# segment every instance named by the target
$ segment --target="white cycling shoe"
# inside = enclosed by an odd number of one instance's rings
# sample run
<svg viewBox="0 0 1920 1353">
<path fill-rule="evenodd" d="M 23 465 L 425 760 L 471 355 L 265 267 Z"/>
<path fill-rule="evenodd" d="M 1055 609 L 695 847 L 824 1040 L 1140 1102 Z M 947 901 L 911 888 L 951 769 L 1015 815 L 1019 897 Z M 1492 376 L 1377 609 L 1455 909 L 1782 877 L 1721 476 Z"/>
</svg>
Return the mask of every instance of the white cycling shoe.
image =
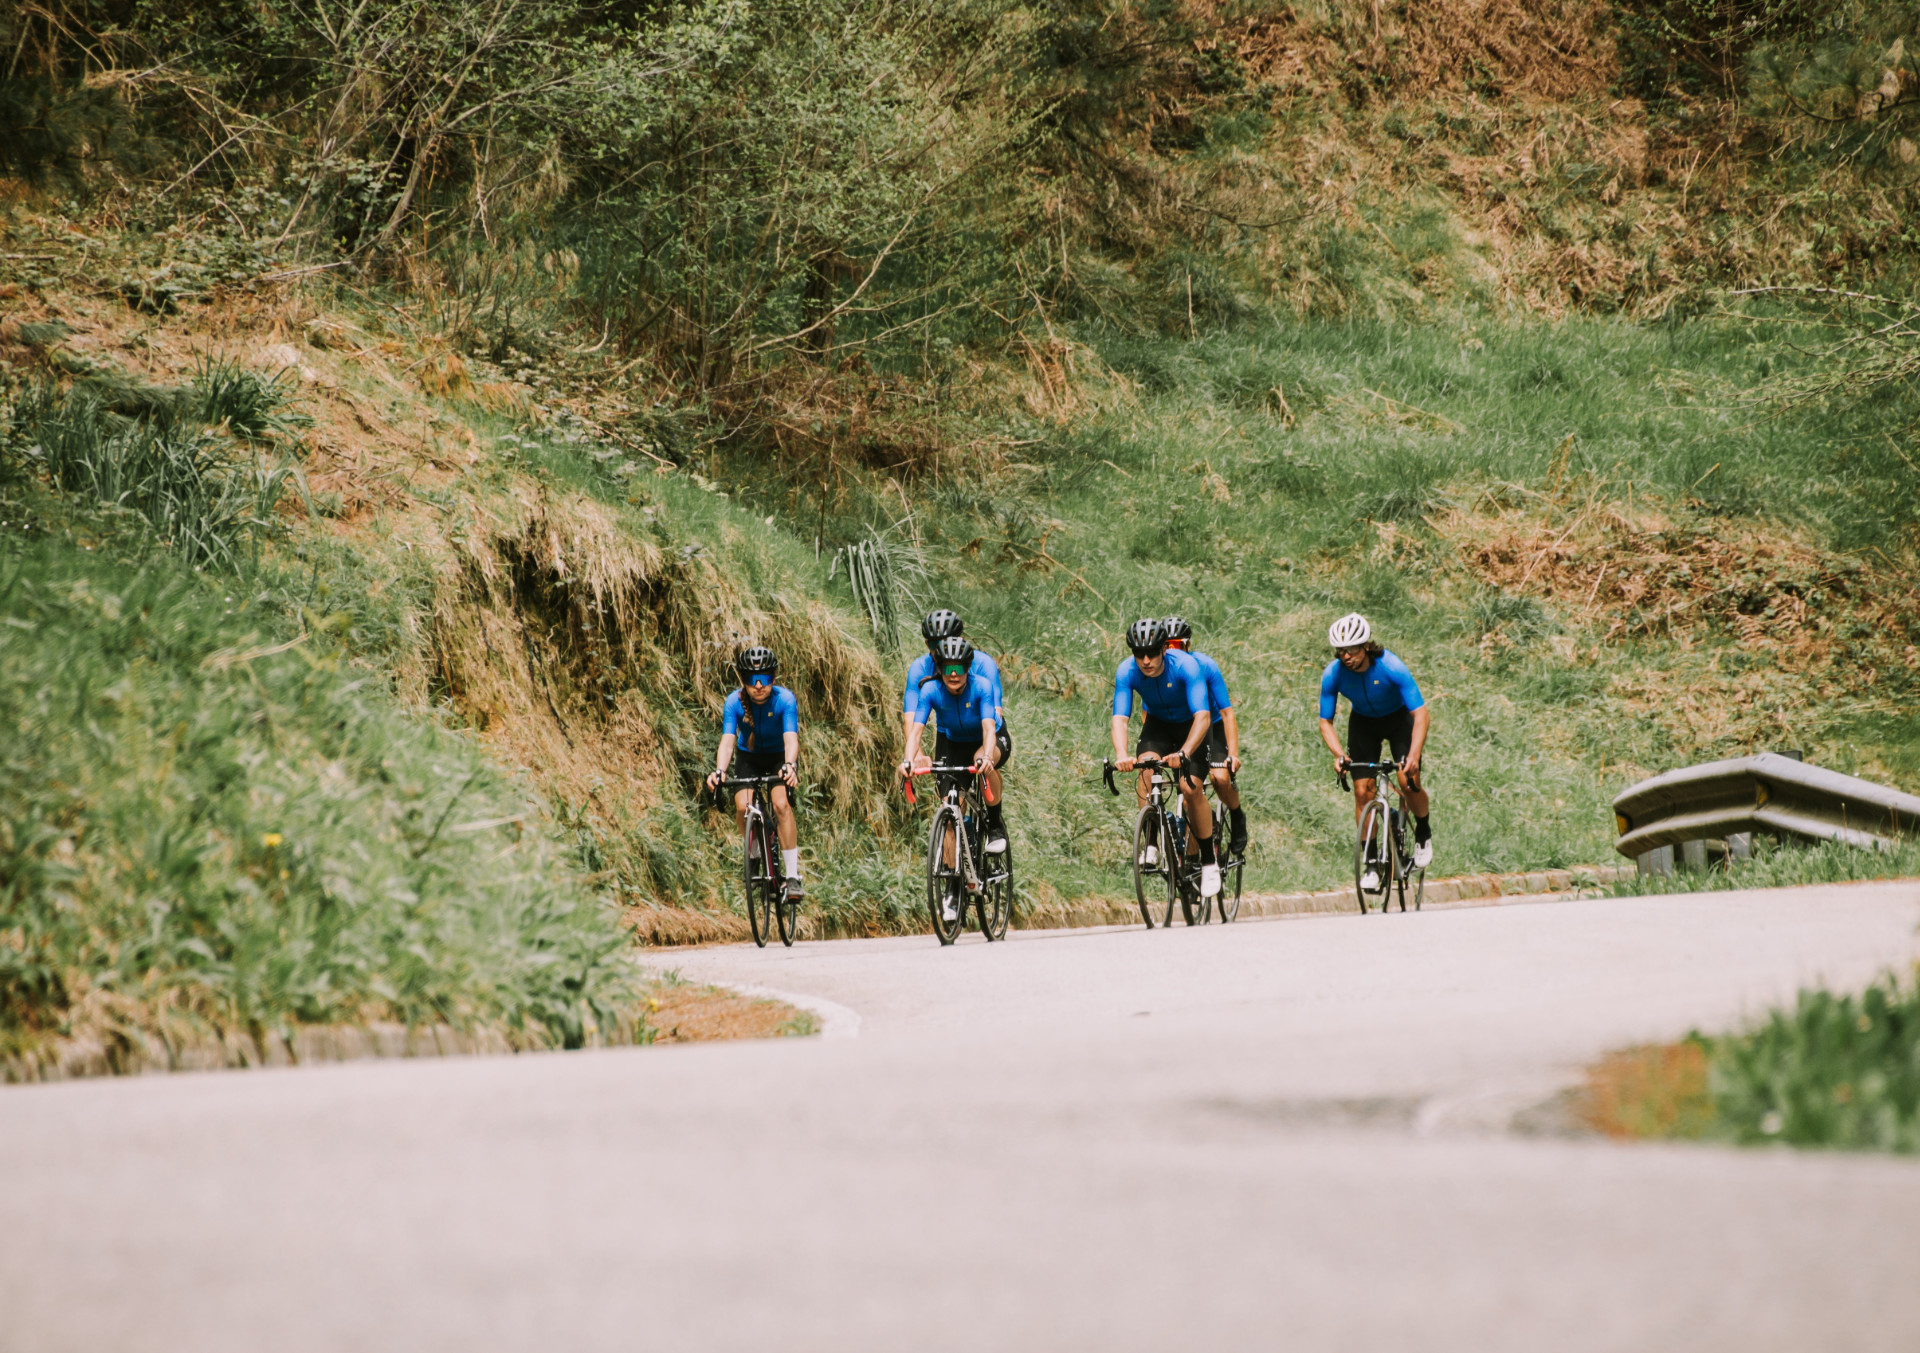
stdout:
<svg viewBox="0 0 1920 1353">
<path fill-rule="evenodd" d="M 989 838 L 984 847 L 986 855 L 997 855 L 1005 853 L 1007 846 L 1007 840 L 1003 833 Z"/>
<path fill-rule="evenodd" d="M 1431 863 L 1433 856 L 1433 846 L 1430 837 L 1428 840 L 1415 843 L 1412 859 L 1414 867 L 1424 869 Z"/>
<path fill-rule="evenodd" d="M 1370 868 L 1363 873 L 1360 883 L 1361 890 L 1365 892 L 1376 892 L 1380 890 L 1380 877 L 1376 869 Z"/>
<path fill-rule="evenodd" d="M 943 904 L 942 919 L 947 922 L 953 922 L 959 919 L 958 909 L 953 899 L 947 898 Z"/>
<path fill-rule="evenodd" d="M 1201 874 L 1200 891 L 1203 898 L 1213 898 L 1221 892 L 1221 872 L 1218 864 L 1207 864 L 1202 867 Z"/>
<path fill-rule="evenodd" d="M 1149 845 L 1139 854 L 1138 861 L 1140 867 L 1150 869 L 1156 867 L 1158 860 L 1157 846 Z"/>
</svg>

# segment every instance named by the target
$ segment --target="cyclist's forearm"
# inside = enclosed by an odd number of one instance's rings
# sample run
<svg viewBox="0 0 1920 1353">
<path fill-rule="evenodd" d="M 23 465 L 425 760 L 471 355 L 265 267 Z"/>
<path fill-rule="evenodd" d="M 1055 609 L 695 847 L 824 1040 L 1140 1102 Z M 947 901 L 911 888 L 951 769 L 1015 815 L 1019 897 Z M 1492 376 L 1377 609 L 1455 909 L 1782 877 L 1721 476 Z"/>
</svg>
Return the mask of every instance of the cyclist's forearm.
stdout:
<svg viewBox="0 0 1920 1353">
<path fill-rule="evenodd" d="M 797 765 L 799 744 L 797 733 L 783 733 L 783 758 L 786 763 L 792 765 Z"/>
<path fill-rule="evenodd" d="M 1114 715 L 1111 720 L 1111 734 L 1115 761 L 1124 759 L 1126 755 L 1125 747 L 1127 734 L 1130 726 L 1130 721 L 1126 716 Z"/>
<path fill-rule="evenodd" d="M 1336 727 L 1332 720 L 1322 717 L 1319 722 L 1320 732 L 1324 743 L 1336 758 L 1345 756 L 1345 750 L 1339 739 Z"/>
<path fill-rule="evenodd" d="M 718 745 L 715 769 L 724 776 L 731 762 L 736 747 L 736 736 L 731 734 L 724 734 Z"/>
<path fill-rule="evenodd" d="M 913 737 L 913 731 L 916 726 L 913 711 L 908 711 L 903 714 L 903 746 L 910 745 Z"/>
<path fill-rule="evenodd" d="M 1410 758 L 1418 762 L 1422 755 L 1430 724 L 1430 713 L 1425 705 L 1414 711 L 1413 728 L 1410 743 Z"/>
<path fill-rule="evenodd" d="M 1230 708 L 1222 712 L 1225 739 L 1229 756 L 1235 760 L 1239 760 L 1239 738 L 1236 713 Z"/>
<path fill-rule="evenodd" d="M 922 737 L 923 725 L 918 722 L 910 721 L 908 727 L 905 760 L 912 761 L 919 753 Z"/>
</svg>

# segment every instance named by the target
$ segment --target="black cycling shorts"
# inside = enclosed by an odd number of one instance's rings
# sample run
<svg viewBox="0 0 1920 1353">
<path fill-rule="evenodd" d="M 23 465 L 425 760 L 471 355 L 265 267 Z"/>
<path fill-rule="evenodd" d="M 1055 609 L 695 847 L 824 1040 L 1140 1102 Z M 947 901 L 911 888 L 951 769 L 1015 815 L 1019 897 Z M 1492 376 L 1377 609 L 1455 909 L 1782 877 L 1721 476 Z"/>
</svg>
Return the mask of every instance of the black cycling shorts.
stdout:
<svg viewBox="0 0 1920 1353">
<path fill-rule="evenodd" d="M 784 763 L 782 753 L 764 753 L 742 750 L 737 750 L 729 768 L 729 775 L 734 778 L 745 778 L 777 775 Z"/>
<path fill-rule="evenodd" d="M 1229 752 L 1223 720 L 1216 719 L 1210 727 L 1206 742 L 1207 754 L 1210 762 L 1214 765 L 1222 765 L 1228 760 Z"/>
<path fill-rule="evenodd" d="M 1192 730 L 1192 720 L 1183 723 L 1161 720 L 1148 713 L 1144 719 L 1142 729 L 1134 753 L 1136 757 L 1152 754 L 1163 758 L 1173 753 L 1182 751 Z M 1208 756 L 1211 739 L 1202 739 L 1202 746 L 1196 753 L 1196 759 Z M 1186 770 L 1188 764 L 1183 757 L 1182 770 Z M 1222 734 L 1222 754 L 1224 757 L 1224 734 Z"/>
<path fill-rule="evenodd" d="M 1404 762 L 1410 752 L 1413 732 L 1413 713 L 1404 709 L 1395 714 L 1375 717 L 1354 713 L 1350 715 L 1347 742 L 1347 756 L 1352 761 L 1377 762 L 1382 741 L 1388 744 L 1394 760 Z"/>
<path fill-rule="evenodd" d="M 1010 731 L 1002 724 L 996 728 L 996 743 L 999 755 L 997 765 L 1003 768 L 1009 762 L 1013 753 L 1013 742 Z"/>
<path fill-rule="evenodd" d="M 936 764 L 957 765 L 972 765 L 979 752 L 981 744 L 978 740 L 968 742 L 950 742 L 943 733 L 936 732 L 933 760 Z M 958 783 L 963 792 L 974 776 L 954 773 L 935 775 L 938 793 L 944 798 L 949 782 Z"/>
</svg>

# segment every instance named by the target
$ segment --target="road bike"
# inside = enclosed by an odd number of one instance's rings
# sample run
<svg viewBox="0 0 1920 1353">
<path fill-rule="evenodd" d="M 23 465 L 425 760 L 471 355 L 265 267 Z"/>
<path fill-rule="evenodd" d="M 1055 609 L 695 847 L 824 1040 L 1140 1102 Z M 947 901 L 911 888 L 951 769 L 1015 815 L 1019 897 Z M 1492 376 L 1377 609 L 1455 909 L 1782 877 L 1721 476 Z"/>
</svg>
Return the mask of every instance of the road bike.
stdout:
<svg viewBox="0 0 1920 1353">
<path fill-rule="evenodd" d="M 1236 919 L 1241 900 L 1245 855 L 1233 856 L 1229 853 L 1230 827 L 1227 811 L 1217 800 L 1212 807 L 1213 833 L 1221 875 L 1221 891 L 1212 901 L 1221 923 L 1230 923 Z M 1211 763 L 1216 769 L 1228 763 Z M 1238 779 L 1229 769 L 1229 779 Z"/>
<path fill-rule="evenodd" d="M 942 946 L 952 945 L 966 926 L 970 906 L 977 916 L 981 932 L 989 942 L 1004 940 L 1010 919 L 1014 889 L 1013 852 L 1010 838 L 1000 853 L 987 854 L 983 832 L 984 806 L 975 765 L 937 763 L 904 779 L 903 788 L 909 802 L 916 802 L 912 781 L 913 775 L 932 774 L 940 794 L 930 825 L 927 861 L 927 899 L 934 930 Z"/>
<path fill-rule="evenodd" d="M 1150 769 L 1147 803 L 1137 813 L 1134 836 L 1133 865 L 1137 905 L 1146 928 L 1171 925 L 1176 905 L 1188 926 L 1205 924 L 1210 917 L 1210 902 L 1201 895 L 1201 867 L 1198 860 L 1186 857 L 1187 828 L 1184 801 L 1178 791 L 1176 774 L 1156 755 L 1136 757 L 1136 769 Z M 1120 792 L 1115 781 L 1116 767 L 1111 759 L 1103 764 L 1105 785 L 1116 797 Z M 1162 892 L 1166 901 L 1160 922 L 1155 921 Z M 1232 909 L 1238 914 L 1238 880 Z M 1216 812 L 1214 828 L 1217 839 L 1221 822 Z"/>
<path fill-rule="evenodd" d="M 1335 776 L 1342 791 L 1350 791 L 1349 777 L 1374 780 L 1385 787 L 1363 809 L 1357 831 L 1354 874 L 1356 896 L 1363 914 L 1369 911 L 1369 892 L 1379 895 L 1381 912 L 1387 911 L 1396 894 L 1400 911 L 1406 912 L 1410 884 L 1415 911 L 1420 910 L 1424 891 L 1424 870 L 1414 866 L 1407 840 L 1407 822 L 1411 819 L 1404 805 L 1404 796 L 1395 778 L 1401 764 L 1393 759 L 1382 762 L 1349 762 Z M 1373 868 L 1379 886 L 1371 891 L 1364 887 L 1365 873 Z M 1394 796 L 1390 806 L 1387 797 L 1389 792 Z"/>
<path fill-rule="evenodd" d="M 783 871 L 777 867 L 769 790 L 773 785 L 785 783 L 779 774 L 723 779 L 714 791 L 715 805 L 725 811 L 731 790 L 750 789 L 753 795 L 746 809 L 743 838 L 743 879 L 748 917 L 756 945 L 765 947 L 777 927 L 782 944 L 791 947 L 796 937 L 799 903 L 789 898 Z"/>
</svg>

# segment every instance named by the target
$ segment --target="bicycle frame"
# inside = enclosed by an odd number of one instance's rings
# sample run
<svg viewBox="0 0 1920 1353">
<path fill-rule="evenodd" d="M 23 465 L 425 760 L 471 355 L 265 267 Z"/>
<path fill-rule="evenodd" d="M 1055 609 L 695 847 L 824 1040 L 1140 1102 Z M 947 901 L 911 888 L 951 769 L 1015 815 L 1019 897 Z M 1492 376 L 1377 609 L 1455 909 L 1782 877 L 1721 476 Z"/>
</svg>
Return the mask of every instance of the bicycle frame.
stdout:
<svg viewBox="0 0 1920 1353">
<path fill-rule="evenodd" d="M 924 770 L 910 772 L 903 780 L 903 790 L 910 803 L 918 803 L 912 782 L 915 776 L 932 774 L 945 783 L 928 834 L 928 904 L 935 931 L 943 946 L 952 944 L 964 926 L 969 905 L 977 910 L 983 935 L 991 942 L 1004 938 L 1012 907 L 1012 867 L 1010 845 L 998 859 L 997 872 L 985 866 L 984 838 L 972 824 L 985 805 L 978 765 L 937 763 Z M 947 885 L 938 880 L 954 877 L 945 871 L 956 871 L 960 887 L 958 898 L 951 898 L 956 915 L 946 917 Z"/>
<path fill-rule="evenodd" d="M 1136 819 L 1134 858 L 1136 898 L 1143 921 L 1149 929 L 1155 928 L 1154 905 L 1148 902 L 1143 878 L 1166 878 L 1170 887 L 1161 926 L 1170 926 L 1175 906 L 1179 905 L 1189 925 L 1204 924 L 1211 914 L 1211 905 L 1201 895 L 1197 863 L 1190 866 L 1185 855 L 1189 829 L 1184 800 L 1178 788 L 1179 774 L 1156 755 L 1137 756 L 1134 769 L 1149 771 L 1147 796 Z M 1102 765 L 1106 788 L 1117 797 L 1120 793 L 1114 778 L 1119 769 L 1109 760 Z M 1145 842 L 1142 823 L 1165 823 L 1162 842 Z M 1162 857 L 1150 865 L 1141 863 L 1140 850 L 1150 844 Z"/>
<path fill-rule="evenodd" d="M 1414 910 L 1420 910 L 1424 893 L 1424 870 L 1416 870 L 1405 842 L 1405 829 L 1410 817 L 1406 807 L 1406 793 L 1397 778 L 1403 764 L 1391 758 L 1384 762 L 1347 762 L 1344 768 L 1336 772 L 1336 781 L 1343 791 L 1350 791 L 1349 779 L 1369 779 L 1386 785 L 1362 811 L 1357 827 L 1355 863 L 1355 891 L 1362 913 L 1368 911 L 1367 890 L 1361 886 L 1368 865 L 1386 872 L 1379 889 L 1382 912 L 1388 909 L 1391 894 L 1397 892 L 1401 912 L 1405 912 L 1409 878 L 1414 880 Z"/>
<path fill-rule="evenodd" d="M 747 858 L 745 883 L 750 926 L 757 944 L 764 946 L 768 937 L 767 919 L 776 919 L 783 944 L 792 946 L 797 928 L 797 904 L 789 900 L 783 871 L 776 867 L 770 792 L 774 785 L 786 783 L 782 775 L 723 778 L 713 791 L 715 806 L 723 811 L 729 805 L 730 793 L 743 789 L 752 791 L 741 822 Z M 753 893 L 756 867 L 775 916 L 765 916 Z M 760 847 L 757 860 L 753 848 L 757 830 Z"/>
</svg>

